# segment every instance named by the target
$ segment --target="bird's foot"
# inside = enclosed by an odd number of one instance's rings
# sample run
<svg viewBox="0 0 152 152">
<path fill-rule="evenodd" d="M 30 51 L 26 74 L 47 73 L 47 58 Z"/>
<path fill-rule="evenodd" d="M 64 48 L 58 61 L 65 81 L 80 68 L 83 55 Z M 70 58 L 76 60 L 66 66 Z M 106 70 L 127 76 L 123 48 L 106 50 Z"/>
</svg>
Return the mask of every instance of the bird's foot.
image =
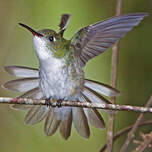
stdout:
<svg viewBox="0 0 152 152">
<path fill-rule="evenodd" d="M 53 98 L 49 98 L 45 100 L 45 102 L 47 106 L 48 108 L 49 106 L 49 108 L 53 106 L 53 102 L 54 104 L 56 101 L 56 105 L 59 109 L 61 106 L 62 100 L 57 100 Z"/>
<path fill-rule="evenodd" d="M 49 98 L 45 99 L 46 106 L 49 108 L 53 106 L 52 105 L 51 99 L 53 98 Z"/>
<path fill-rule="evenodd" d="M 62 100 L 57 100 L 57 107 L 60 108 L 61 108 L 62 104 L 61 106 Z"/>
</svg>

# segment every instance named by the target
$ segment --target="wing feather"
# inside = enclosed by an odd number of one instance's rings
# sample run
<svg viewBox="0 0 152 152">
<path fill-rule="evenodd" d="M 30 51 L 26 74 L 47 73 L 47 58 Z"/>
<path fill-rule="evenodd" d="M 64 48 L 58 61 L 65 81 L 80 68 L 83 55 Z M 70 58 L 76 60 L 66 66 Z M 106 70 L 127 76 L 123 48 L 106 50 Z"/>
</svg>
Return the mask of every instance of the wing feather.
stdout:
<svg viewBox="0 0 152 152">
<path fill-rule="evenodd" d="M 141 21 L 144 17 L 148 16 L 148 14 L 146 13 L 135 13 L 131 14 L 123 15 L 115 17 L 114 17 L 110 19 L 100 22 L 97 23 L 83 28 L 78 31 L 71 40 L 72 46 L 73 44 L 75 48 L 78 53 L 77 52 L 79 58 L 79 62 L 82 67 L 91 59 L 96 56 L 97 56 L 102 53 L 110 47 L 115 43 L 129 31 L 135 26 L 137 26 Z"/>
</svg>

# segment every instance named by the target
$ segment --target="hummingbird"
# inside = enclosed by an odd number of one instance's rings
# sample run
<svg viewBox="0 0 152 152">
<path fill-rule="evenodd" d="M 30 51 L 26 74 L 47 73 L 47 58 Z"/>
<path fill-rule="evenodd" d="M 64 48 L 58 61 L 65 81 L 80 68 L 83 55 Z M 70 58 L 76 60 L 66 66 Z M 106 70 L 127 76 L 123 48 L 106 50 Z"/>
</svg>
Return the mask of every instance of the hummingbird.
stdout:
<svg viewBox="0 0 152 152">
<path fill-rule="evenodd" d="M 13 91 L 24 92 L 19 98 L 46 99 L 58 100 L 62 101 L 63 100 L 96 103 L 106 103 L 110 104 L 111 102 L 103 96 L 112 97 L 118 96 L 121 93 L 116 89 L 106 84 L 92 80 L 86 79 L 84 73 L 83 69 L 88 61 L 106 51 L 129 31 L 140 23 L 142 19 L 149 15 L 146 13 L 133 13 L 114 17 L 82 28 L 77 32 L 74 35 L 70 40 L 65 39 L 63 36 L 69 22 L 71 15 L 69 14 L 62 14 L 58 32 L 50 29 L 45 29 L 37 31 L 26 25 L 21 23 L 18 24 L 20 25 L 32 33 L 34 48 L 39 61 L 39 69 L 20 66 L 8 66 L 4 67 L 5 71 L 12 75 L 20 78 L 6 82 L 3 86 L 5 88 Z M 15 104 L 10 107 L 17 110 L 28 110 L 24 121 L 26 125 L 32 125 L 38 123 L 42 120 L 45 119 L 44 131 L 47 136 L 51 136 L 59 129 L 61 136 L 66 140 L 70 137 L 71 131 L 72 121 L 78 133 L 85 138 L 89 138 L 90 134 L 89 124 L 96 128 L 103 129 L 105 128 L 104 120 L 98 110 L 94 108 L 94 109 L 74 107 L 51 107 L 39 105 L 23 105 Z"/>
</svg>

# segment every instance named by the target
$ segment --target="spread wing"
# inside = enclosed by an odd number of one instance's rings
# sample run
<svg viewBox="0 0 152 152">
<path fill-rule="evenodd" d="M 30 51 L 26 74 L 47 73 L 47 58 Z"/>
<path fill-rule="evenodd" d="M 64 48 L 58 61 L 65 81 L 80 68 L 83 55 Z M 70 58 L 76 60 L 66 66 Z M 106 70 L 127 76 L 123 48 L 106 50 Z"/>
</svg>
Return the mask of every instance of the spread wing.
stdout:
<svg viewBox="0 0 152 152">
<path fill-rule="evenodd" d="M 76 51 L 75 53 L 78 57 L 79 63 L 82 67 L 85 66 L 86 62 L 93 58 L 93 57 L 97 56 L 102 53 L 115 43 L 129 31 L 135 26 L 137 26 L 141 21 L 144 17 L 148 16 L 148 14 L 146 13 L 136 13 L 132 14 L 123 15 L 115 17 L 114 17 L 110 19 L 102 21 L 97 23 L 83 28 L 78 31 L 71 40 L 71 44 L 75 47 Z"/>
</svg>

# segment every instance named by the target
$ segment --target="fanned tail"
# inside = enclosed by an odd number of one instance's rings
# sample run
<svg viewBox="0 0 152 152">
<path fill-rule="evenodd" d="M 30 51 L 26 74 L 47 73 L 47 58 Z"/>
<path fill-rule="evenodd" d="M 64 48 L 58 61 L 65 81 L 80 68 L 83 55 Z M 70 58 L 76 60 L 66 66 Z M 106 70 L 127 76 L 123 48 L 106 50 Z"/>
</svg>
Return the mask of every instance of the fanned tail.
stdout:
<svg viewBox="0 0 152 152">
<path fill-rule="evenodd" d="M 99 112 L 94 108 L 93 109 L 72 107 L 53 108 L 49 108 L 45 106 L 39 106 L 21 105 L 15 104 L 10 107 L 16 110 L 25 110 L 29 109 L 28 113 L 26 114 L 25 119 L 24 121 L 26 125 L 32 125 L 38 123 L 46 117 L 44 129 L 46 135 L 50 136 L 54 134 L 58 128 L 59 128 L 61 136 L 66 140 L 69 138 L 71 132 L 72 120 L 77 131 L 82 137 L 89 138 L 90 134 L 90 128 L 89 130 L 88 120 L 90 124 L 96 128 L 103 129 L 105 128 L 105 124 L 103 119 Z M 23 77 L 22 78 L 14 80 L 9 81 L 4 84 L 3 87 L 9 90 L 21 92 L 25 92 L 24 94 L 18 97 L 19 98 L 27 98 L 40 99 L 45 98 L 42 93 L 39 89 L 39 78 L 38 69 L 28 68 L 29 67 L 13 66 L 9 66 L 4 68 L 9 74 L 19 77 Z M 109 101 L 100 95 L 101 94 L 105 95 L 106 96 L 111 97 L 119 95 L 119 91 L 107 85 L 94 81 L 85 79 L 84 88 L 81 94 L 80 100 L 83 102 L 97 102 L 110 103 Z"/>
<path fill-rule="evenodd" d="M 108 97 L 112 97 L 119 96 L 120 94 L 120 92 L 116 89 L 108 85 L 98 82 L 91 80 L 85 79 L 84 88 L 82 92 L 83 98 L 85 98 L 86 101 L 86 98 L 88 102 L 97 103 L 102 103 L 111 104 L 111 102 L 110 101 L 106 99 L 102 96 L 100 94 L 104 95 Z M 109 110 L 103 110 L 104 112 L 113 113 L 113 111 Z"/>
<path fill-rule="evenodd" d="M 37 123 L 38 123 L 46 117 L 45 127 L 44 128 L 46 135 L 53 135 L 60 126 L 60 131 L 61 135 L 64 139 L 68 139 L 70 135 L 71 131 L 72 119 L 72 109 L 67 107 L 64 107 L 60 109 L 58 108 L 49 108 L 45 106 L 39 106 L 23 105 L 15 104 L 10 106 L 12 107 L 10 108 L 17 110 L 29 110 L 26 115 L 24 121 L 26 125 L 33 125 Z M 42 93 L 39 89 L 39 73 L 38 69 L 31 68 L 27 67 L 17 66 L 7 66 L 3 69 L 11 75 L 18 77 L 22 77 L 19 79 L 9 81 L 2 85 L 3 88 L 13 91 L 21 92 L 25 92 L 24 94 L 18 97 L 19 98 L 27 98 L 40 99 L 44 98 L 43 94 Z"/>
</svg>

